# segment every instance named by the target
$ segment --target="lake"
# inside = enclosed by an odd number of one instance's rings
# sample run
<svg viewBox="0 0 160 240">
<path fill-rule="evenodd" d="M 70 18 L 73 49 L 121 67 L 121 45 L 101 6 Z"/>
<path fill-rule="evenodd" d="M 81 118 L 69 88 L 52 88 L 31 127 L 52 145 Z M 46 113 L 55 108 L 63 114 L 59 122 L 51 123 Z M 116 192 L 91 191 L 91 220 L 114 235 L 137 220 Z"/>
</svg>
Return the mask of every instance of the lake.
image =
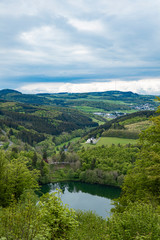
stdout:
<svg viewBox="0 0 160 240">
<path fill-rule="evenodd" d="M 62 190 L 62 198 L 61 198 L 63 203 L 68 205 L 71 208 L 83 210 L 91 210 L 104 218 L 108 216 L 109 218 L 111 208 L 113 208 L 112 201 L 114 199 L 119 197 L 120 195 L 121 190 L 119 188 L 102 185 L 95 184 L 91 184 L 79 182 L 59 182 L 57 183 L 53 183 L 47 184 L 42 186 L 41 191 L 44 193 L 50 192 L 49 193 L 55 192 L 57 188 Z"/>
</svg>

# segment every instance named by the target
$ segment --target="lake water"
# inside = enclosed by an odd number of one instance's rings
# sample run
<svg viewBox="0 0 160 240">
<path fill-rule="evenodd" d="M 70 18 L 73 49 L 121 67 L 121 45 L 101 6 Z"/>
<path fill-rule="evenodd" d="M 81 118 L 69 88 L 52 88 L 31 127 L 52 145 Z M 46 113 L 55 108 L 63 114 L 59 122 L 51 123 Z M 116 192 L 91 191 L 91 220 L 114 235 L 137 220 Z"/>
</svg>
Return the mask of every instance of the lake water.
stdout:
<svg viewBox="0 0 160 240">
<path fill-rule="evenodd" d="M 43 193 L 47 193 L 47 192 L 51 193 L 56 191 L 56 187 L 57 188 L 62 190 L 62 201 L 64 204 L 68 204 L 70 208 L 85 210 L 91 210 L 97 214 L 105 218 L 105 217 L 110 216 L 110 211 L 112 207 L 113 209 L 112 200 L 119 197 L 120 195 L 121 190 L 118 188 L 95 184 L 91 184 L 79 182 L 59 182 L 57 183 L 43 185 L 41 189 Z"/>
</svg>

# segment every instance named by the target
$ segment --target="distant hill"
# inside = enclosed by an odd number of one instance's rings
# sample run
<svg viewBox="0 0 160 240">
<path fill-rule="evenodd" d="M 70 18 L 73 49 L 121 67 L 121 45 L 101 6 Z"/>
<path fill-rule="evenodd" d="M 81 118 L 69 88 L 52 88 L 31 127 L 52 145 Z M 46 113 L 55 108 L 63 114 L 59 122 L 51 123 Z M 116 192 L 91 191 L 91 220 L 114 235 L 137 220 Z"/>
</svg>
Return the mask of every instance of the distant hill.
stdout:
<svg viewBox="0 0 160 240">
<path fill-rule="evenodd" d="M 51 103 L 51 101 L 44 97 L 40 97 L 36 95 L 32 94 L 23 94 L 20 92 L 15 90 L 7 89 L 2 89 L 4 90 L 0 90 L 0 99 L 2 99 L 10 101 L 14 101 L 24 103 L 36 104 L 41 105 L 50 105 Z"/>
<path fill-rule="evenodd" d="M 0 97 L 4 97 L 8 95 L 8 96 L 13 95 L 21 95 L 22 93 L 18 91 L 10 89 L 2 89 L 4 90 L 0 90 Z"/>
<path fill-rule="evenodd" d="M 62 107 L 76 108 L 77 109 L 89 113 L 99 112 L 114 111 L 126 111 L 133 110 L 137 111 L 136 108 L 140 110 L 144 108 L 143 105 L 148 104 L 144 110 L 148 110 L 156 108 L 157 104 L 154 100 L 156 97 L 149 95 L 142 95 L 135 93 L 131 92 L 113 91 L 98 92 L 82 93 L 56 93 L 52 94 L 48 93 L 32 94 L 23 94 L 17 91 L 9 89 L 0 90 L 0 99 L 30 104 L 55 106 Z"/>
</svg>

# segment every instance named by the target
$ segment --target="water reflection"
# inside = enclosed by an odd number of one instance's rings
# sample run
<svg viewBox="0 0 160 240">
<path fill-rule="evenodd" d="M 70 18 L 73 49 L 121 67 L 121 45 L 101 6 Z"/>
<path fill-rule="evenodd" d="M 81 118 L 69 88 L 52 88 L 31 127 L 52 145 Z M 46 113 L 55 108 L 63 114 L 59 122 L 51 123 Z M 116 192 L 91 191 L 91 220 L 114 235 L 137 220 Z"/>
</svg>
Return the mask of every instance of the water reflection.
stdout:
<svg viewBox="0 0 160 240">
<path fill-rule="evenodd" d="M 42 186 L 41 191 L 44 193 L 51 192 L 49 193 L 56 191 L 57 188 L 62 190 L 62 200 L 64 204 L 67 204 L 72 208 L 84 210 L 90 210 L 94 211 L 99 215 L 103 217 L 106 217 L 106 215 L 110 215 L 109 213 L 112 207 L 112 200 L 119 197 L 120 193 L 121 190 L 118 188 L 95 184 L 91 184 L 79 182 L 59 182 L 57 183 L 50 184 L 44 185 Z"/>
<path fill-rule="evenodd" d="M 50 192 L 55 190 L 56 188 L 61 189 L 64 194 L 66 188 L 69 191 L 67 192 L 73 193 L 81 191 L 81 192 L 88 193 L 92 195 L 94 195 L 108 198 L 113 200 L 114 199 L 119 197 L 121 191 L 120 188 L 113 187 L 109 186 L 95 184 L 91 184 L 79 182 L 57 182 L 59 183 L 47 184 L 42 186 L 41 191 L 44 193 Z"/>
</svg>

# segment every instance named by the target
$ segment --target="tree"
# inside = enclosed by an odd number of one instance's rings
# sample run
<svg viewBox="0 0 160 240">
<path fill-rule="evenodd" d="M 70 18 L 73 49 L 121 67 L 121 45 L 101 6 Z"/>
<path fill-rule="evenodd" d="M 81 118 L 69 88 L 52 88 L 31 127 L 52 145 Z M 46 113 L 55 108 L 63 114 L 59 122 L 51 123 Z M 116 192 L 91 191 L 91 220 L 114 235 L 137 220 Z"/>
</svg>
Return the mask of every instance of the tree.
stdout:
<svg viewBox="0 0 160 240">
<path fill-rule="evenodd" d="M 44 223 L 48 226 L 49 232 L 52 240 L 59 239 L 70 239 L 69 236 L 73 229 L 77 226 L 77 222 L 75 219 L 76 216 L 74 210 L 67 208 L 67 206 L 63 206 L 60 197 L 60 192 L 56 192 L 58 193 L 49 194 L 49 193 L 42 196 L 40 200 L 39 205 L 41 209 Z"/>
<path fill-rule="evenodd" d="M 36 167 L 37 161 L 38 160 L 36 152 L 35 151 L 32 159 L 32 163 L 33 167 Z"/>
<path fill-rule="evenodd" d="M 117 205 L 117 210 L 122 212 L 129 202 L 134 202 L 140 200 L 146 202 L 150 202 L 156 206 L 160 204 L 160 143 L 160 115 L 152 118 L 153 125 L 143 132 L 140 137 L 140 142 L 142 146 L 134 167 L 127 175 L 124 180 L 124 184 L 122 188 L 123 193 L 119 201 L 120 204 Z M 160 107 L 157 112 L 160 113 Z"/>
<path fill-rule="evenodd" d="M 23 193 L 25 191 L 28 189 L 32 189 L 34 190 L 38 189 L 38 185 L 37 181 L 39 176 L 39 171 L 35 170 L 30 171 L 27 166 L 28 160 L 26 157 L 20 155 L 20 154 L 15 158 L 14 158 L 10 160 L 7 159 L 11 157 L 7 155 L 9 154 L 2 151 L 0 151 L 0 204 L 1 206 L 5 206 L 9 205 L 12 201 L 14 198 L 17 202 L 20 198 L 20 197 Z"/>
<path fill-rule="evenodd" d="M 65 240 L 70 239 L 70 235 L 72 231 L 77 225 L 75 213 L 73 210 L 69 209 L 65 206 L 63 206 L 60 198 L 59 193 L 47 194 L 43 196 L 37 204 L 35 200 L 31 194 L 27 193 L 24 201 L 20 201 L 18 204 L 12 203 L 8 208 L 0 209 L 0 239 L 18 240 L 19 239 L 24 240 L 28 239 L 30 240 L 34 239 L 49 240 L 63 239 Z"/>
<path fill-rule="evenodd" d="M 14 134 L 13 131 L 12 127 L 9 131 L 8 135 L 9 133 L 9 137 L 10 136 Z"/>
<path fill-rule="evenodd" d="M 107 238 L 105 239 L 114 240 L 124 240 L 135 239 L 139 240 L 143 239 L 150 240 L 155 240 L 159 239 L 160 235 L 160 217 L 159 215 L 151 204 L 147 204 L 136 202 L 136 203 L 129 205 L 128 206 L 126 210 L 122 213 L 117 213 L 113 214 L 111 218 L 108 221 L 108 231 Z"/>
<path fill-rule="evenodd" d="M 66 155 L 64 151 L 61 151 L 60 154 L 60 160 L 61 162 L 65 162 L 66 158 Z"/>
<path fill-rule="evenodd" d="M 43 160 L 46 161 L 47 159 L 47 152 L 44 148 L 43 153 Z"/>
</svg>

